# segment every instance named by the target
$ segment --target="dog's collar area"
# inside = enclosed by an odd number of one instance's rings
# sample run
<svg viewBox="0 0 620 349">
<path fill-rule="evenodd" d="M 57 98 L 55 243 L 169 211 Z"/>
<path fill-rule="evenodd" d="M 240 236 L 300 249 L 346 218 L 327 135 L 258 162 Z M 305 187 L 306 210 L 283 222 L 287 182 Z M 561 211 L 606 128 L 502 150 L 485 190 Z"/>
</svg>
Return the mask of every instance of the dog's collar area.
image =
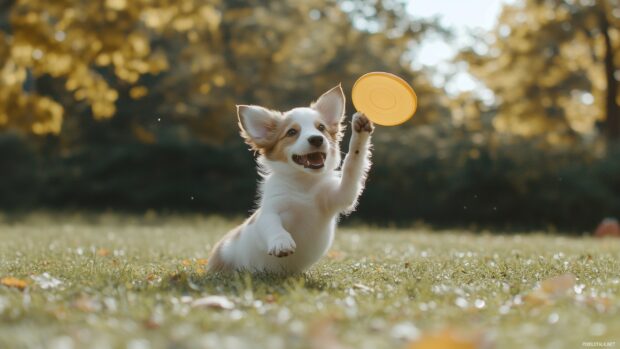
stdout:
<svg viewBox="0 0 620 349">
<path fill-rule="evenodd" d="M 326 157 L 326 153 L 320 152 L 315 152 L 302 155 L 298 155 L 294 154 L 291 159 L 296 163 L 306 168 L 315 169 L 319 169 L 324 167 Z"/>
</svg>

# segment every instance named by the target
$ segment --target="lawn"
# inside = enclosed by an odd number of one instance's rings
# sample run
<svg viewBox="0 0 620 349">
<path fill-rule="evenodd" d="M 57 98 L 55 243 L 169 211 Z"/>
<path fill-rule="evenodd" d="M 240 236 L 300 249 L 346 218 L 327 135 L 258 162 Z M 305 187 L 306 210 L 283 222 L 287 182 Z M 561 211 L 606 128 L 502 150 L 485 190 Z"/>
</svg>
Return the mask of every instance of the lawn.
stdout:
<svg viewBox="0 0 620 349">
<path fill-rule="evenodd" d="M 341 228 L 329 254 L 306 274 L 282 278 L 266 275 L 208 275 L 204 271 L 208 251 L 216 240 L 237 222 L 222 219 L 190 216 L 49 215 L 41 214 L 20 218 L 0 217 L 0 348 L 275 348 L 577 348 L 620 345 L 620 240 L 560 236 L 540 233 L 506 235 L 464 231 L 431 231 L 425 228 L 391 229 L 362 226 Z"/>
</svg>

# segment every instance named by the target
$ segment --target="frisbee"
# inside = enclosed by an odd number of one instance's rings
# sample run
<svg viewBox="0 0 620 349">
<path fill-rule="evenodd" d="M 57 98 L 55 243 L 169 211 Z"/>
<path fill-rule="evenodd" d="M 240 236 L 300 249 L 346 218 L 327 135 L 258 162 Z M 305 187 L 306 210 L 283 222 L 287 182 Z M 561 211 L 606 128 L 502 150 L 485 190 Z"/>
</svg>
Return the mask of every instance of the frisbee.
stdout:
<svg viewBox="0 0 620 349">
<path fill-rule="evenodd" d="M 360 77 L 355 83 L 352 90 L 352 100 L 357 111 L 364 113 L 370 120 L 376 124 L 386 126 L 395 126 L 403 123 L 410 119 L 414 114 L 417 108 L 417 97 L 412 87 L 399 77 L 390 73 L 382 72 L 370 72 Z"/>
</svg>

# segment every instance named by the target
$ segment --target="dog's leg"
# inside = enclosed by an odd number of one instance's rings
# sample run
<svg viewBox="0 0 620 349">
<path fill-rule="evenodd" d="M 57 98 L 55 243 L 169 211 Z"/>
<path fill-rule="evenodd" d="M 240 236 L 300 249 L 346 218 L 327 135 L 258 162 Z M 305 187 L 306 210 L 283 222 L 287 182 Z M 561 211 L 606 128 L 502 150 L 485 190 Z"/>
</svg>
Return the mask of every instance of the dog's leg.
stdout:
<svg viewBox="0 0 620 349">
<path fill-rule="evenodd" d="M 258 217 L 257 228 L 263 240 L 266 244 L 268 254 L 278 257 L 285 257 L 294 253 L 296 246 L 295 242 L 289 233 L 283 227 L 279 215 L 275 213 L 269 213 L 265 212 Z"/>
<path fill-rule="evenodd" d="M 367 173 L 370 167 L 370 136 L 374 129 L 372 122 L 363 114 L 358 112 L 353 115 L 352 122 L 352 135 L 350 140 L 349 151 L 345 158 L 342 169 L 342 177 L 338 187 L 333 190 L 328 197 L 329 207 L 339 212 L 349 212 L 354 209 L 358 198 L 363 190 Z"/>
</svg>

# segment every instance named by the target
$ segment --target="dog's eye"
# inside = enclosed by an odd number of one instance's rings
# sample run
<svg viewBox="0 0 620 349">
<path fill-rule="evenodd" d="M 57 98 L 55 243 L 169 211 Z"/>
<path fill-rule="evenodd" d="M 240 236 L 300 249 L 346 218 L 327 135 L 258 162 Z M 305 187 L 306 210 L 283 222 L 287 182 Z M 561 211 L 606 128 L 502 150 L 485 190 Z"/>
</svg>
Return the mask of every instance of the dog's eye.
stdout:
<svg viewBox="0 0 620 349">
<path fill-rule="evenodd" d="M 325 130 L 325 126 L 323 124 L 319 124 L 317 128 L 318 130 L 322 132 L 323 131 Z"/>
<path fill-rule="evenodd" d="M 292 137 L 296 135 L 297 134 L 297 130 L 292 128 L 288 130 L 286 134 L 288 137 Z"/>
</svg>

